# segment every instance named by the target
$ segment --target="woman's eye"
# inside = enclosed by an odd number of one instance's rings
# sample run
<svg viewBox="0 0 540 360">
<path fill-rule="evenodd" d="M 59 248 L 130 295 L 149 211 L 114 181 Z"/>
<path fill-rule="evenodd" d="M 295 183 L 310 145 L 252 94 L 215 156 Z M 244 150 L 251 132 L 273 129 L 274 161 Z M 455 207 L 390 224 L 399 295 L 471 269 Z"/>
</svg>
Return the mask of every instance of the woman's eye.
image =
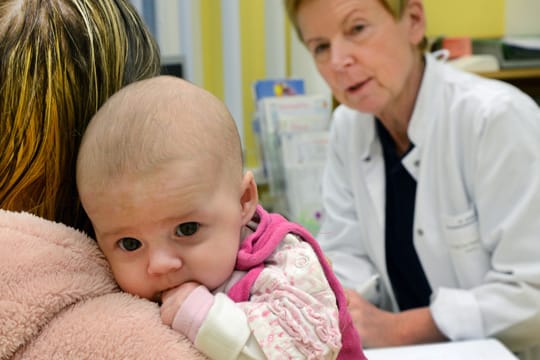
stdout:
<svg viewBox="0 0 540 360">
<path fill-rule="evenodd" d="M 126 251 L 131 252 L 136 250 L 140 248 L 142 245 L 140 241 L 134 238 L 123 238 L 118 241 L 119 246 L 122 250 Z"/>
<path fill-rule="evenodd" d="M 188 222 L 180 224 L 176 227 L 176 235 L 179 236 L 190 236 L 194 234 L 199 230 L 200 224 L 196 222 Z"/>
<path fill-rule="evenodd" d="M 352 34 L 356 34 L 360 33 L 364 30 L 365 26 L 364 24 L 357 24 L 353 26 L 352 25 L 351 32 Z"/>
<path fill-rule="evenodd" d="M 311 53 L 316 62 L 321 63 L 328 61 L 330 52 L 329 53 L 330 45 L 329 43 L 322 43 L 314 45 L 311 49 Z"/>
<path fill-rule="evenodd" d="M 315 56 L 319 55 L 328 50 L 329 46 L 328 44 L 324 43 L 323 44 L 319 44 L 313 47 L 312 52 Z"/>
</svg>

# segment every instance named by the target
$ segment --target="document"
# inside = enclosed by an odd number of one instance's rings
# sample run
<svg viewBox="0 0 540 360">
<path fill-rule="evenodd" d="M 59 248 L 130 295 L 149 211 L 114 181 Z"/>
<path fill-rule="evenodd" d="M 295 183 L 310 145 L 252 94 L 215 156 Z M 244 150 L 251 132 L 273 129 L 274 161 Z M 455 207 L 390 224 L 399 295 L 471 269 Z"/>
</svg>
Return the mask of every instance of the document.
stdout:
<svg viewBox="0 0 540 360">
<path fill-rule="evenodd" d="M 262 146 L 262 155 L 265 175 L 268 181 L 270 195 L 273 202 L 272 211 L 281 213 L 287 216 L 290 220 L 301 224 L 314 234 L 318 232 L 323 214 L 322 213 L 321 183 L 322 173 L 325 164 L 328 139 L 328 131 L 331 114 L 331 99 L 322 94 L 275 97 L 265 97 L 258 101 L 258 119 L 260 123 L 260 142 Z"/>
<path fill-rule="evenodd" d="M 288 215 L 291 220 L 299 223 L 313 234 L 318 233 L 323 214 L 321 192 L 322 178 L 326 157 L 326 153 L 329 135 L 327 130 L 319 131 L 298 131 L 286 132 L 281 135 L 282 160 L 285 179 L 285 188 L 288 210 Z"/>
<path fill-rule="evenodd" d="M 420 345 L 383 348 L 375 349 L 368 349 L 364 350 L 366 357 L 370 360 L 393 360 L 397 359 L 402 360 L 477 360 L 519 360 L 516 356 L 505 347 L 502 343 L 495 339 L 484 339 L 477 340 L 450 342 Z"/>
<path fill-rule="evenodd" d="M 540 36 L 516 36 L 512 37 L 508 36 L 502 39 L 504 44 L 532 50 L 540 50 Z"/>
</svg>

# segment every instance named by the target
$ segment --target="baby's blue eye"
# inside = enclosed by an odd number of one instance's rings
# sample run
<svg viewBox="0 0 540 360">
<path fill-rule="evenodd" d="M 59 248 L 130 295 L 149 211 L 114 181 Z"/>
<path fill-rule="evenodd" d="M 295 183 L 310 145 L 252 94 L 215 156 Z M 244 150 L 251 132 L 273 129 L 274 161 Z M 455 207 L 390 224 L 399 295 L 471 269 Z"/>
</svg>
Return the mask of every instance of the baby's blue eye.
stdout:
<svg viewBox="0 0 540 360">
<path fill-rule="evenodd" d="M 190 236 L 194 234 L 199 230 L 200 224 L 196 222 L 188 222 L 180 224 L 176 227 L 176 235 L 179 236 Z"/>
<path fill-rule="evenodd" d="M 141 245 L 142 245 L 140 241 L 134 238 L 123 238 L 118 241 L 118 243 L 119 247 L 124 250 L 130 252 L 134 251 L 141 247 Z"/>
</svg>

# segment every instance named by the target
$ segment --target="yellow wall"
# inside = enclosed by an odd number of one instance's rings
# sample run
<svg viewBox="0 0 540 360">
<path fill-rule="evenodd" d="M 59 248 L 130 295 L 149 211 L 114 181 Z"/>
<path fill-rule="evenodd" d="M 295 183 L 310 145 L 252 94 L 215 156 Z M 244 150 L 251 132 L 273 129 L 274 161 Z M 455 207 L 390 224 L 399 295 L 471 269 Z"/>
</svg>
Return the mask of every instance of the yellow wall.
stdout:
<svg viewBox="0 0 540 360">
<path fill-rule="evenodd" d="M 240 28 L 240 32 L 242 71 L 242 84 L 238 85 L 242 87 L 243 101 L 244 133 L 245 161 L 246 167 L 250 168 L 258 166 L 258 150 L 255 137 L 252 130 L 252 122 L 255 106 L 252 94 L 252 85 L 254 81 L 265 77 L 265 37 L 264 28 L 265 24 L 264 13 L 264 2 L 261 0 L 240 0 L 239 5 L 240 17 L 241 21 Z"/>
<path fill-rule="evenodd" d="M 427 18 L 427 36 L 456 36 L 485 37 L 498 37 L 504 35 L 505 19 L 505 0 L 424 0 L 425 11 Z"/>
<path fill-rule="evenodd" d="M 240 20 L 240 35 L 242 70 L 242 78 L 238 85 L 242 90 L 243 98 L 243 119 L 245 154 L 245 166 L 254 167 L 258 166 L 258 150 L 255 137 L 252 130 L 252 120 L 255 109 L 251 87 L 254 80 L 265 77 L 265 59 L 264 4 L 263 0 L 239 0 Z M 222 27 L 220 2 L 216 0 L 199 0 L 203 70 L 203 87 L 224 101 L 224 88 L 223 47 L 228 45 L 222 43 Z"/>
<path fill-rule="evenodd" d="M 211 0 L 200 0 L 199 4 L 200 8 L 201 41 L 203 70 L 203 87 L 221 99 L 224 100 L 223 64 L 221 29 L 222 29 L 221 20 L 221 9 L 219 1 Z"/>
</svg>

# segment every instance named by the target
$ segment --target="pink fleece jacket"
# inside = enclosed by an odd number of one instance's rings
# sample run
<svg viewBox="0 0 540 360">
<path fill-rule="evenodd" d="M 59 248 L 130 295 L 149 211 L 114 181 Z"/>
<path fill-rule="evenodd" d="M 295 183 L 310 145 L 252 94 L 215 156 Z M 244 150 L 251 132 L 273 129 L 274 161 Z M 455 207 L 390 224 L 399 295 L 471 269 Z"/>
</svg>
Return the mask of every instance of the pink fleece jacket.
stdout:
<svg viewBox="0 0 540 360">
<path fill-rule="evenodd" d="M 162 324 L 157 304 L 120 292 L 115 283 L 108 266 L 95 241 L 69 227 L 48 221 L 26 213 L 17 213 L 0 210 L 0 359 L 205 359 L 185 337 Z"/>
</svg>

